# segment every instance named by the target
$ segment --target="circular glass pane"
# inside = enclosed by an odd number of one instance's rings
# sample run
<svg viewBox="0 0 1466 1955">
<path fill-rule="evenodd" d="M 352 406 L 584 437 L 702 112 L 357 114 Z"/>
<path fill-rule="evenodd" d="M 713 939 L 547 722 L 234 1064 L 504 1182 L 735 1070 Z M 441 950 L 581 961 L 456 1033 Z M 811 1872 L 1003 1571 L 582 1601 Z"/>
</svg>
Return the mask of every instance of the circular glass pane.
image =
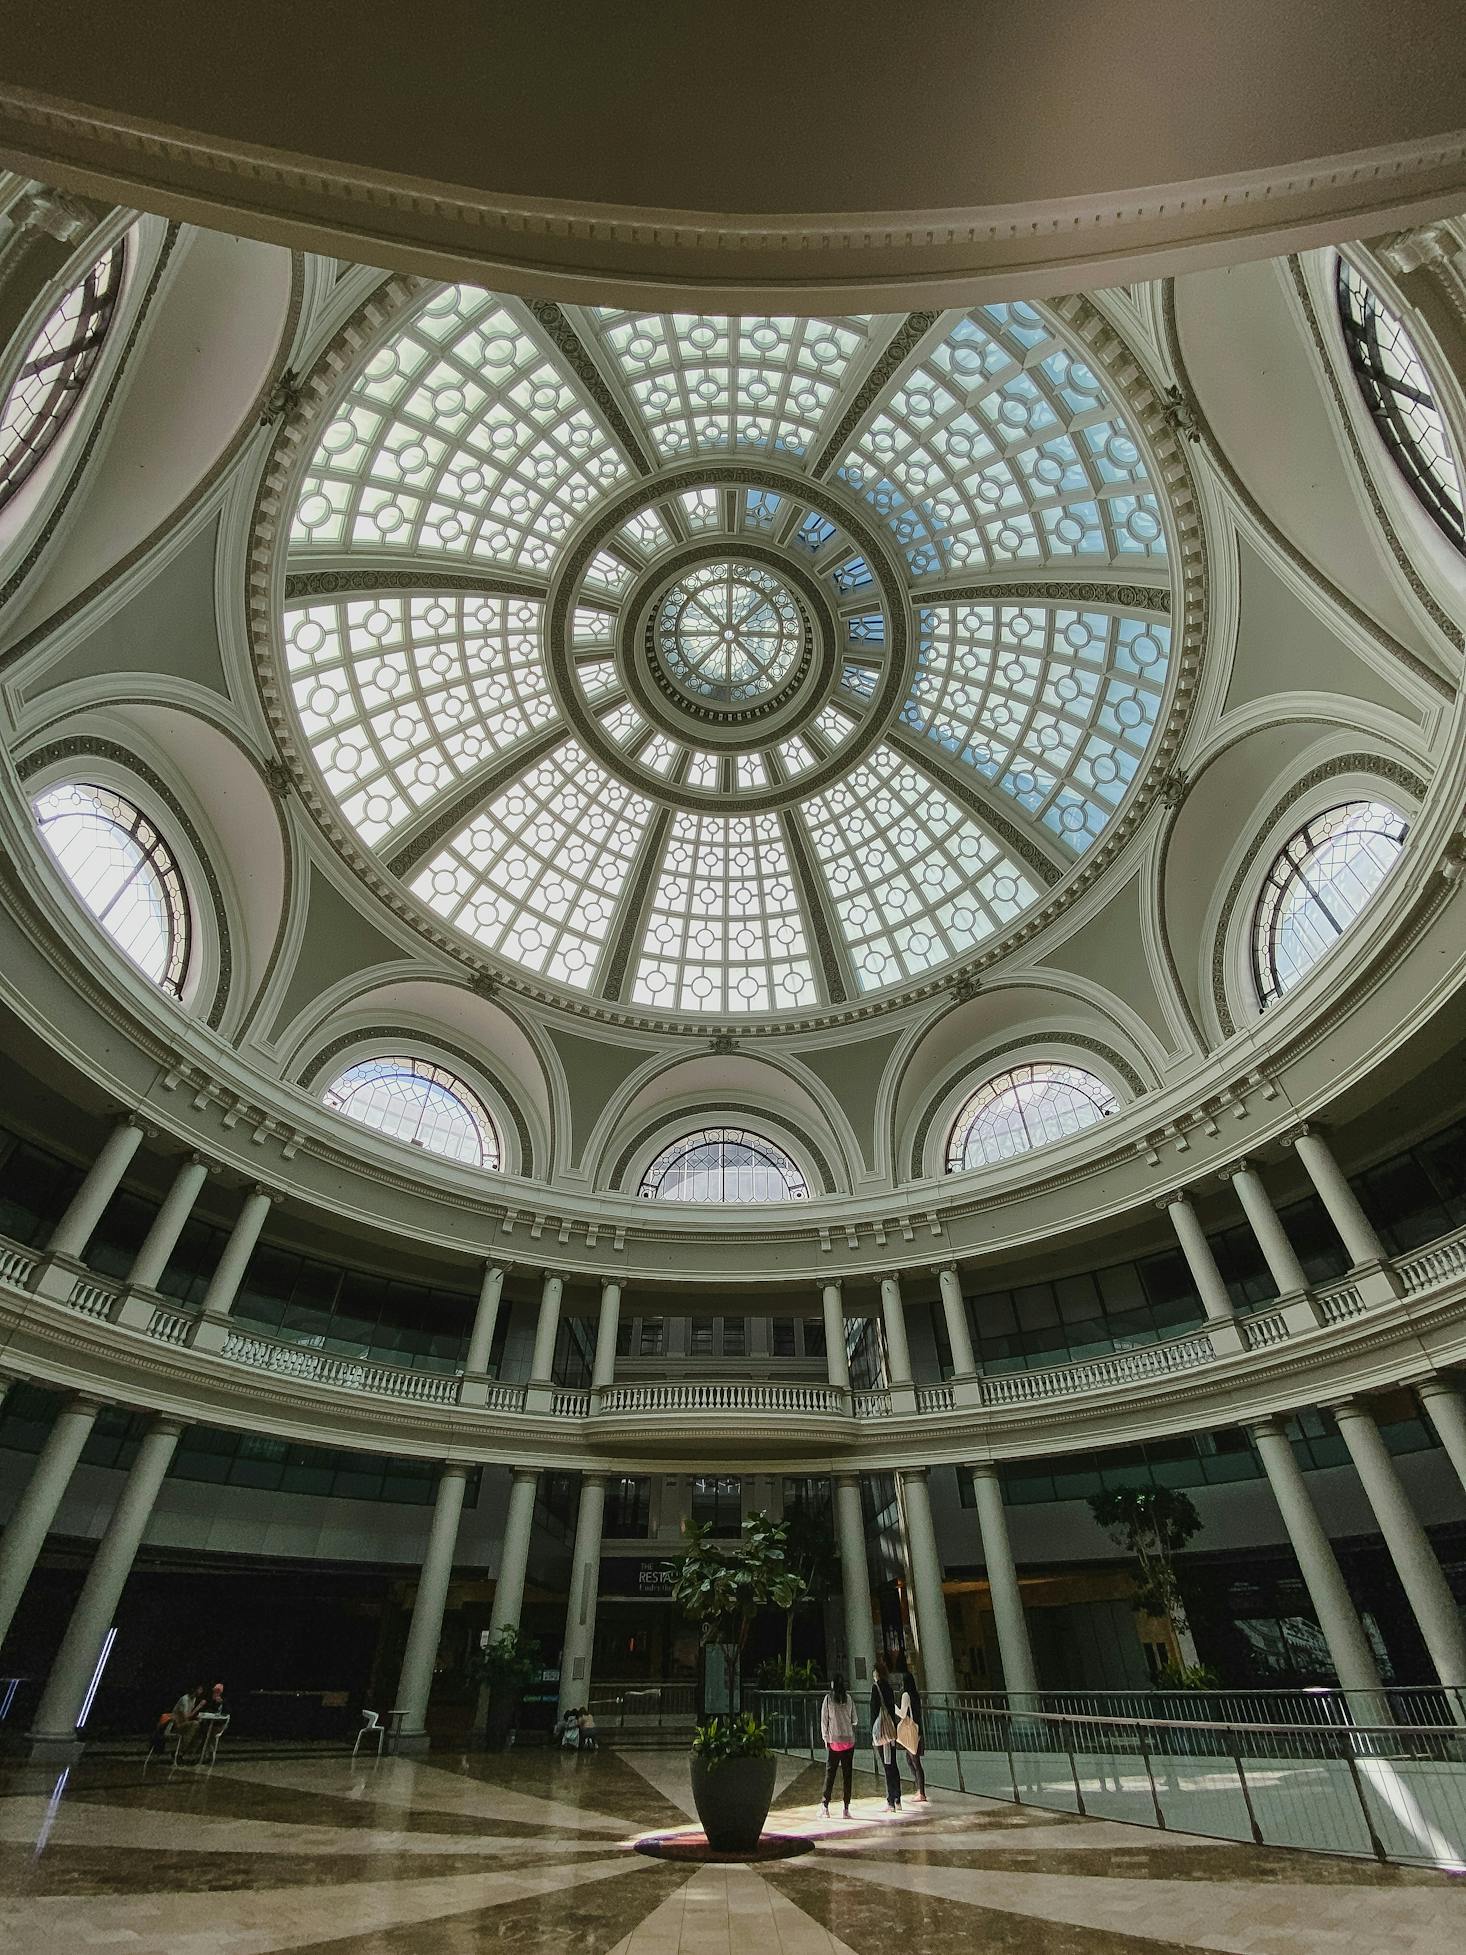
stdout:
<svg viewBox="0 0 1466 1955">
<path fill-rule="evenodd" d="M 449 1070 L 425 1058 L 392 1055 L 360 1061 L 344 1070 L 323 1095 L 325 1105 L 388 1137 L 475 1167 L 498 1169 L 501 1149 L 492 1121 L 478 1096 Z"/>
<path fill-rule="evenodd" d="M 786 681 L 803 645 L 800 615 L 791 593 L 779 578 L 760 566 L 724 561 L 700 566 L 674 584 L 661 601 L 656 624 L 656 649 L 664 671 L 691 699 L 725 705 L 748 705 L 769 696 Z"/>
<path fill-rule="evenodd" d="M 1405 820 L 1389 803 L 1361 801 L 1343 804 L 1316 815 L 1299 829 L 1275 858 L 1265 880 L 1254 917 L 1253 940 L 1254 970 L 1260 1002 L 1266 1007 L 1297 984 L 1362 912 L 1398 858 L 1408 829 Z"/>
<path fill-rule="evenodd" d="M 988 1079 L 966 1102 L 953 1125 L 946 1158 L 949 1173 L 995 1164 L 1076 1134 L 1115 1111 L 1119 1103 L 1115 1092 L 1104 1082 L 1081 1067 L 1042 1060 L 1017 1067 Z"/>
<path fill-rule="evenodd" d="M 144 814 L 130 802 L 109 789 L 87 783 L 63 783 L 46 790 L 33 804 L 43 838 L 77 895 L 118 946 L 157 986 L 179 997 L 189 963 L 190 923 L 186 893 L 172 852 Z"/>
</svg>

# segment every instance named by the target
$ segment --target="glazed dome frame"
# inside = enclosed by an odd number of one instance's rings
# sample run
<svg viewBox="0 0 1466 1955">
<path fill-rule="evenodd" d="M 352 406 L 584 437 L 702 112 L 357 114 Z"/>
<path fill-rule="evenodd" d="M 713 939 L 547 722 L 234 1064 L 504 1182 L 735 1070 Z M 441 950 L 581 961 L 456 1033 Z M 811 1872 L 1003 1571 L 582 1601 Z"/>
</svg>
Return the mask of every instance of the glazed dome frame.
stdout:
<svg viewBox="0 0 1466 1955">
<path fill-rule="evenodd" d="M 994 337 L 1014 319 L 1057 371 L 1107 408 L 1105 438 L 1125 444 L 1139 491 L 1154 497 L 1156 541 L 1122 558 L 1091 491 L 1073 487 L 1073 442 L 1051 414 L 1056 383 L 1009 359 L 1002 376 L 1044 438 L 1022 432 L 1020 449 L 1045 463 L 1070 450 L 1070 496 L 1034 520 L 1016 558 L 985 561 L 970 496 L 938 570 L 932 508 L 896 507 L 859 445 L 932 393 L 934 356 L 964 352 L 979 377 L 985 350 L 976 314 L 871 315 L 857 322 L 869 341 L 844 393 L 830 386 L 793 436 L 774 410 L 749 422 L 764 447 L 735 447 L 743 396 L 704 452 L 671 337 L 704 321 L 645 321 L 479 294 L 565 391 L 555 411 L 596 418 L 604 450 L 619 444 L 614 495 L 594 496 L 540 568 L 431 551 L 288 545 L 283 532 L 310 489 L 323 434 L 359 408 L 360 376 L 450 289 L 399 278 L 378 289 L 300 382 L 265 469 L 251 537 L 250 638 L 261 696 L 294 787 L 337 852 L 392 910 L 476 982 L 613 1022 L 691 1032 L 724 1028 L 751 1035 L 872 1016 L 970 980 L 1063 911 L 1121 850 L 1169 773 L 1196 686 L 1206 604 L 1201 528 L 1174 406 L 1151 388 L 1108 320 L 1083 298 L 1039 308 L 989 307 Z M 404 647 L 435 604 L 437 649 L 463 634 L 464 608 L 480 600 L 544 630 L 543 681 L 519 658 L 516 738 L 410 806 L 399 790 L 388 820 L 352 822 L 342 781 L 330 782 L 320 752 L 341 725 L 302 718 L 288 625 L 308 613 L 347 637 L 370 594 L 379 593 Z M 728 559 L 765 563 L 804 607 L 813 652 L 773 701 L 767 739 L 732 716 L 698 733 L 644 655 L 664 593 L 693 562 Z M 551 969 L 541 918 L 532 919 L 531 950 L 458 927 L 472 872 L 463 837 L 534 766 L 546 782 L 536 817 L 590 766 L 601 834 L 618 837 L 612 902 L 592 874 L 559 893 L 561 913 L 594 910 L 598 939 L 575 945 L 571 982 Z M 1037 722 L 1067 647 L 1100 630 L 1102 672 L 1068 759 L 1074 763 L 1121 677 L 1145 677 L 1125 646 L 1169 643 L 1169 661 L 1116 787 L 1086 789 L 1095 812 L 1081 814 L 1071 766 L 1037 791 L 1019 731 L 1004 754 L 995 736 L 970 764 L 975 740 L 1014 715 L 999 667 L 1006 664 Z M 901 848 L 921 858 L 887 907 L 837 838 L 880 795 Z M 618 328 L 657 345 L 650 381 L 679 378 L 681 422 L 635 421 L 637 394 L 606 353 Z M 719 328 L 726 389 L 740 330 L 766 326 L 786 353 L 822 322 L 750 320 Z M 683 530 L 640 554 L 626 532 L 649 515 Z M 989 880 L 983 907 L 951 905 L 981 869 Z M 503 859 L 518 837 L 480 831 L 479 854 Z M 935 833 L 908 820 L 915 798 L 940 811 Z M 926 889 L 948 900 L 909 922 Z M 1118 521 L 1142 507 L 1117 486 Z M 1083 501 L 1091 532 L 1078 539 L 1072 506 Z M 554 840 L 527 873 L 544 879 Z M 358 696 L 351 734 L 370 716 Z"/>
</svg>

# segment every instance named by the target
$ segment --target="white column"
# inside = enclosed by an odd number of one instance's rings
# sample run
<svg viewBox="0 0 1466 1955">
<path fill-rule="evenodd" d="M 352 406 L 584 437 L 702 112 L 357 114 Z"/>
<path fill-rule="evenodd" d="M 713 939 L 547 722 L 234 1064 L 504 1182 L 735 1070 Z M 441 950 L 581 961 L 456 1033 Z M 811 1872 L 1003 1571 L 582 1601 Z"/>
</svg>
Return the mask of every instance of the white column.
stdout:
<svg viewBox="0 0 1466 1955">
<path fill-rule="evenodd" d="M 170 1187 L 135 1257 L 127 1278 L 128 1288 L 155 1289 L 187 1221 L 208 1174 L 208 1162 L 200 1155 L 193 1152 L 180 1163 Z"/>
<path fill-rule="evenodd" d="M 1422 1383 L 1418 1389 L 1433 1426 L 1462 1484 L 1466 1488 L 1466 1402 L 1459 1387 L 1445 1377 L 1434 1377 Z"/>
<path fill-rule="evenodd" d="M 176 1422 L 156 1418 L 144 1437 L 97 1550 L 50 1670 L 31 1730 L 32 1757 L 70 1759 L 79 1754 L 76 1726 L 122 1593 L 182 1429 Z"/>
<path fill-rule="evenodd" d="M 600 1391 L 614 1384 L 620 1306 L 622 1287 L 617 1279 L 605 1278 L 602 1285 L 592 1376 L 592 1391 Z"/>
<path fill-rule="evenodd" d="M 1178 1192 L 1165 1199 L 1165 1205 L 1207 1319 L 1211 1321 L 1230 1321 L 1234 1313 L 1233 1303 L 1192 1203 L 1185 1194 Z"/>
<path fill-rule="evenodd" d="M 548 1271 L 544 1276 L 531 1362 L 530 1384 L 546 1385 L 551 1384 L 564 1278 Z"/>
<path fill-rule="evenodd" d="M 1294 1143 L 1299 1158 L 1302 1162 L 1355 1267 L 1387 1260 L 1386 1251 L 1322 1134 L 1308 1129 L 1296 1135 Z"/>
<path fill-rule="evenodd" d="M 954 1379 L 962 1380 L 975 1376 L 977 1368 L 959 1275 L 955 1265 L 948 1264 L 937 1272 L 949 1344 L 951 1349 Z"/>
<path fill-rule="evenodd" d="M 573 1552 L 559 1697 L 559 1712 L 588 1703 L 598 1595 L 599 1570 L 606 1477 L 595 1474 L 583 1474 Z"/>
<path fill-rule="evenodd" d="M 493 1345 L 506 1271 L 503 1266 L 489 1261 L 484 1267 L 479 1297 L 464 1362 L 465 1374 L 479 1376 L 487 1372 Z"/>
<path fill-rule="evenodd" d="M 47 1254 L 80 1258 L 142 1140 L 143 1130 L 135 1116 L 128 1114 L 115 1125 L 53 1231 L 46 1246 Z"/>
<path fill-rule="evenodd" d="M 1272 1416 L 1249 1423 L 1249 1429 L 1266 1474 L 1343 1690 L 1370 1694 L 1355 1701 L 1356 1716 L 1361 1723 L 1390 1721 L 1375 1660 L 1327 1534 L 1319 1518 L 1282 1420 Z"/>
<path fill-rule="evenodd" d="M 841 1282 L 837 1279 L 824 1283 L 821 1292 L 822 1310 L 825 1334 L 828 1383 L 845 1393 L 851 1389 Z"/>
<path fill-rule="evenodd" d="M 536 1499 L 540 1476 L 538 1468 L 513 1468 L 512 1473 L 498 1576 L 495 1588 L 489 1625 L 490 1633 L 495 1636 L 505 1628 L 518 1628 L 521 1618 Z"/>
<path fill-rule="evenodd" d="M 1370 1409 L 1358 1400 L 1346 1400 L 1332 1409 L 1441 1683 L 1455 1689 L 1466 1689 L 1466 1629 L 1426 1531 L 1416 1515 Z"/>
<path fill-rule="evenodd" d="M 1011 1545 L 997 1466 L 989 1461 L 974 1464 L 971 1470 L 982 1553 L 987 1574 L 1006 1691 L 1010 1698 L 1037 1697 L 1038 1683 Z"/>
<path fill-rule="evenodd" d="M 835 1475 L 834 1502 L 842 1581 L 847 1650 L 851 1685 L 856 1694 L 869 1690 L 874 1674 L 876 1650 L 871 1607 L 871 1597 L 859 1476 L 851 1472 Z"/>
<path fill-rule="evenodd" d="M 32 1469 L 29 1480 L 0 1538 L 0 1646 L 5 1638 L 76 1465 L 100 1409 L 95 1402 L 77 1398 L 64 1405 L 58 1413 Z"/>
<path fill-rule="evenodd" d="M 227 1319 L 236 1299 L 253 1252 L 275 1197 L 271 1191 L 257 1186 L 247 1194 L 206 1289 L 194 1338 L 194 1347 L 201 1350 L 220 1350 L 228 1337 Z"/>
<path fill-rule="evenodd" d="M 1309 1291 L 1309 1282 L 1260 1177 L 1250 1164 L 1242 1162 L 1228 1170 L 1242 1207 L 1259 1245 L 1280 1298 L 1297 1296 Z"/>
<path fill-rule="evenodd" d="M 924 1669 L 924 1686 L 927 1693 L 951 1694 L 957 1688 L 949 1622 L 943 1589 L 943 1569 L 931 1511 L 927 1468 L 901 1469 L 912 1577 L 916 1604 L 918 1638 Z"/>
<path fill-rule="evenodd" d="M 898 1412 L 914 1412 L 915 1402 L 901 1288 L 898 1276 L 891 1274 L 881 1279 L 882 1312 L 885 1334 L 888 1380 L 892 1396 L 892 1410 Z"/>
<path fill-rule="evenodd" d="M 394 1708 L 404 1713 L 398 1730 L 401 1748 L 411 1751 L 426 1750 L 428 1743 L 425 1722 L 458 1535 L 468 1470 L 465 1463 L 447 1462 L 441 1470 L 427 1545 L 422 1561 Z"/>
</svg>

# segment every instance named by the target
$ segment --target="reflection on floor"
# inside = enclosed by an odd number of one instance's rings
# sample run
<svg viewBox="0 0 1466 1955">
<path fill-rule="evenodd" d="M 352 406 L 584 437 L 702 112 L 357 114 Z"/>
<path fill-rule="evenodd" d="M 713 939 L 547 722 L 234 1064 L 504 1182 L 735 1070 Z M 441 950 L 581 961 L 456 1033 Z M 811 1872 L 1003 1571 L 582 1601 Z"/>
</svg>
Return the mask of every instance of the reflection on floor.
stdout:
<svg viewBox="0 0 1466 1955">
<path fill-rule="evenodd" d="M 816 1852 L 757 1870 L 656 1861 L 628 1850 L 640 1833 L 685 1828 L 692 1817 L 684 1752 L 602 1753 L 580 1759 L 528 1749 L 508 1756 L 362 1762 L 307 1756 L 220 1763 L 209 1772 L 141 1775 L 136 1764 L 87 1762 L 63 1778 L 13 1766 L 0 1771 L 0 1946 L 10 1955 L 64 1955 L 104 1948 L 134 1955 L 311 1955 L 453 1955 L 486 1949 L 554 1955 L 980 1955 L 1040 1949 L 1044 1955 L 1174 1955 L 1199 1948 L 1248 1955 L 1457 1955 L 1466 1945 L 1466 1879 L 1246 1846 L 1034 1811 L 946 1792 L 888 1815 L 872 1778 L 860 1776 L 852 1821 L 818 1819 L 819 1772 L 797 1760 L 781 1760 L 772 1829 L 813 1833 Z"/>
</svg>

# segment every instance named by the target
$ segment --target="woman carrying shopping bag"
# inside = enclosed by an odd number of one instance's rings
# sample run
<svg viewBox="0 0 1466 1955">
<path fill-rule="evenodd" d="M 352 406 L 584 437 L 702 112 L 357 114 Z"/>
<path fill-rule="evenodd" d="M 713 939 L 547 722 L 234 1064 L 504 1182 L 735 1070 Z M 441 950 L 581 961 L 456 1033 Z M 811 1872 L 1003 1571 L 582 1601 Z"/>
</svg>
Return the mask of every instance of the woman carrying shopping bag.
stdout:
<svg viewBox="0 0 1466 1955">
<path fill-rule="evenodd" d="M 897 1708 L 897 1744 L 909 1757 L 915 1784 L 914 1797 L 922 1803 L 928 1802 L 923 1760 L 924 1748 L 924 1732 L 921 1696 L 914 1674 L 908 1669 L 904 1674 L 902 1691 Z"/>
<path fill-rule="evenodd" d="M 897 1757 L 898 1709 L 888 1665 L 882 1656 L 876 1659 L 870 1706 L 873 1745 L 880 1759 L 884 1773 L 887 1807 L 891 1810 L 899 1810 L 901 1803 L 901 1781 Z"/>
</svg>

